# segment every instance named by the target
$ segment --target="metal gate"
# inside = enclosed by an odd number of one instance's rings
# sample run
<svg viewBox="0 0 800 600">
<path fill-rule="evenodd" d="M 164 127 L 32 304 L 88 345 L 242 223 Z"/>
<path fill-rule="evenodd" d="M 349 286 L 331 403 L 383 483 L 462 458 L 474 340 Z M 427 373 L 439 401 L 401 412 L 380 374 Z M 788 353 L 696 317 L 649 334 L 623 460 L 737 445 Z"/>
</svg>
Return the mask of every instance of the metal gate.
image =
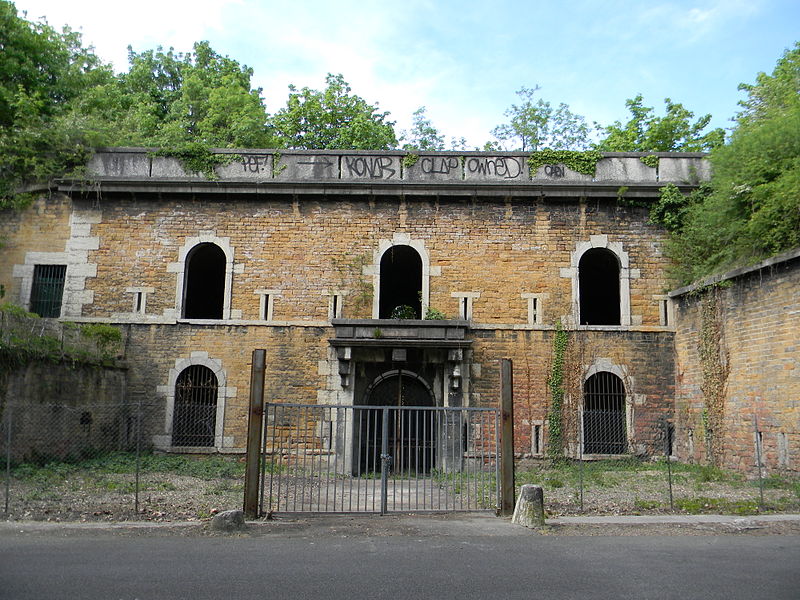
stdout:
<svg viewBox="0 0 800 600">
<path fill-rule="evenodd" d="M 459 511 L 495 510 L 499 503 L 499 413 L 498 409 L 424 407 L 267 404 L 265 414 L 261 508 L 263 512 L 340 512 Z"/>
</svg>

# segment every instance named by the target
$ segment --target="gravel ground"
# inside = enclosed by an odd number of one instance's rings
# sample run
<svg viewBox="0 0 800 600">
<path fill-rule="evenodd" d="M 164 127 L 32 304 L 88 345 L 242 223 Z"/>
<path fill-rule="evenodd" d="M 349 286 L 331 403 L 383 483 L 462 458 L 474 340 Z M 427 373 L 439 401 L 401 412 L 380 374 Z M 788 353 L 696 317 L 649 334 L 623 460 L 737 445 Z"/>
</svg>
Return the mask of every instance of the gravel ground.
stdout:
<svg viewBox="0 0 800 600">
<path fill-rule="evenodd" d="M 134 477 L 129 474 L 96 474 L 80 473 L 47 480 L 13 480 L 10 485 L 8 518 L 13 520 L 64 521 L 88 522 L 93 521 L 202 521 L 222 510 L 241 507 L 243 498 L 243 480 L 237 476 L 209 479 L 166 473 L 148 473 L 141 476 L 138 513 L 135 506 Z M 545 507 L 549 518 L 567 515 L 601 515 L 691 513 L 723 513 L 749 515 L 761 512 L 800 512 L 800 499 L 796 490 L 785 487 L 764 490 L 764 509 L 759 509 L 759 489 L 753 483 L 742 481 L 699 481 L 684 474 L 676 474 L 673 490 L 675 510 L 670 510 L 667 484 L 663 470 L 611 471 L 587 476 L 583 493 L 584 505 L 581 511 L 579 490 L 573 485 L 552 479 L 541 481 L 545 494 Z M 5 484 L 0 481 L 0 512 L 5 502 Z"/>
</svg>

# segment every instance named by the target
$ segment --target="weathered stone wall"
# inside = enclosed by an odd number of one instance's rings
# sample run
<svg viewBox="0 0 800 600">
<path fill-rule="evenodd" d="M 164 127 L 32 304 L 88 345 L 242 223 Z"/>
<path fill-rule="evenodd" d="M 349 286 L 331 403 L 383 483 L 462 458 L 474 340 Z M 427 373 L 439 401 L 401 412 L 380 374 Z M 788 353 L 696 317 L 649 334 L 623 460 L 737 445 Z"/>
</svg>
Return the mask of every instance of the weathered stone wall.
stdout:
<svg viewBox="0 0 800 600">
<path fill-rule="evenodd" d="M 800 347 L 797 340 L 800 327 L 800 252 L 794 251 L 772 259 L 752 268 L 739 270 L 718 278 L 708 287 L 699 286 L 675 292 L 677 324 L 676 341 L 676 415 L 678 456 L 685 460 L 713 462 L 753 474 L 756 469 L 756 419 L 763 449 L 762 460 L 768 470 L 798 470 L 800 465 Z M 714 389 L 722 389 L 721 432 L 711 432 L 717 435 L 717 445 L 711 444 L 706 431 L 714 421 L 714 410 L 707 407 L 706 397 L 714 393 Z M 716 331 L 720 333 L 717 354 L 701 358 L 700 345 Z M 722 388 L 712 385 L 715 373 L 724 375 Z"/>
<path fill-rule="evenodd" d="M 423 303 L 451 317 L 462 317 L 462 298 L 470 300 L 471 373 L 465 379 L 468 405 L 493 405 L 499 395 L 498 359 L 513 359 L 519 455 L 532 453 L 531 427 L 546 425 L 548 378 L 555 322 L 574 328 L 577 317 L 577 260 L 589 248 L 609 248 L 620 258 L 623 284 L 621 327 L 593 327 L 576 335 L 571 397 L 576 415 L 581 382 L 591 367 L 617 371 L 626 385 L 631 452 L 650 453 L 657 443 L 652 424 L 669 411 L 673 382 L 671 325 L 664 324 L 665 257 L 662 252 L 664 232 L 647 223 L 647 208 L 626 206 L 616 196 L 628 180 L 631 197 L 653 198 L 660 181 L 684 182 L 705 172 L 702 156 L 662 157 L 659 170 L 643 165 L 637 156 L 603 158 L 594 179 L 555 165 L 530 175 L 524 156 L 422 155 L 414 165 L 402 166 L 403 153 L 319 153 L 249 154 L 219 170 L 219 183 L 185 173 L 175 159 L 149 157 L 145 151 L 100 153 L 89 167 L 102 182 L 102 197 L 70 200 L 58 195 L 44 202 L 41 211 L 53 203 L 53 217 L 32 230 L 33 208 L 0 224 L 0 232 L 22 250 L 3 258 L 15 266 L 0 271 L 10 300 L 27 303 L 24 274 L 31 270 L 41 246 L 66 261 L 69 304 L 63 317 L 127 325 L 128 399 L 148 404 L 147 428 L 157 446 L 169 447 L 170 407 L 177 373 L 190 364 L 204 364 L 217 374 L 221 392 L 217 449 L 240 449 L 244 444 L 251 350 L 267 349 L 267 400 L 334 403 L 342 396 L 335 354 L 331 347 L 331 294 L 341 294 L 341 318 L 377 318 L 375 298 L 381 252 L 396 244 L 412 245 L 423 257 Z M 186 253 L 202 242 L 215 242 L 226 254 L 226 298 L 223 319 L 205 322 L 180 318 Z M 268 292 L 272 306 L 270 321 L 262 313 L 262 296 Z M 536 299 L 536 318 L 529 313 L 532 297 Z"/>
<path fill-rule="evenodd" d="M 135 448 L 136 409 L 128 403 L 125 370 L 120 368 L 90 366 L 74 362 L 62 363 L 36 360 L 10 370 L 6 364 L 0 375 L 0 422 L 3 426 L 3 438 L 0 444 L 5 454 L 9 424 L 11 433 L 11 456 L 13 461 L 79 458 L 92 455 L 99 451 L 128 450 Z"/>
<path fill-rule="evenodd" d="M 570 331 L 564 371 L 566 395 L 562 417 L 568 456 L 577 456 L 580 431 L 582 385 L 588 370 L 595 367 L 618 374 L 624 383 L 626 396 L 627 430 L 630 452 L 640 455 L 663 454 L 662 421 L 672 418 L 673 378 L 673 333 L 666 332 Z M 475 333 L 473 394 L 478 404 L 497 406 L 499 402 L 499 358 L 510 358 L 513 362 L 515 451 L 518 456 L 526 458 L 537 455 L 531 438 L 537 424 L 543 427 L 543 445 L 538 454 L 546 455 L 547 437 L 547 416 L 551 401 L 547 384 L 553 360 L 553 331 L 484 330 Z"/>
<path fill-rule="evenodd" d="M 618 243 L 629 256 L 632 273 L 630 281 L 630 312 L 634 323 L 656 328 L 661 320 L 657 296 L 663 292 L 666 260 L 661 251 L 663 235 L 656 227 L 646 224 L 646 209 L 622 207 L 613 200 L 575 201 L 549 201 L 533 198 L 497 202 L 490 199 L 422 198 L 404 201 L 393 198 L 364 199 L 348 197 L 319 199 L 269 197 L 258 202 L 229 200 L 184 201 L 142 198 L 104 203 L 101 221 L 92 227 L 92 233 L 99 238 L 99 250 L 89 251 L 89 262 L 97 264 L 97 277 L 86 281 L 95 301 L 84 309 L 82 316 L 106 319 L 132 314 L 132 287 L 148 288 L 146 315 L 153 320 L 175 319 L 178 300 L 177 270 L 186 251 L 200 241 L 216 241 L 231 248 L 234 264 L 231 287 L 231 319 L 259 322 L 259 289 L 275 290 L 273 320 L 280 322 L 327 322 L 329 292 L 345 291 L 342 317 L 372 318 L 373 275 L 381 243 L 419 243 L 428 255 L 430 267 L 430 305 L 453 317 L 458 313 L 457 292 L 480 293 L 473 301 L 473 320 L 482 324 L 528 324 L 528 304 L 522 293 L 540 293 L 544 324 L 572 313 L 572 280 L 560 270 L 569 268 L 578 243 L 589 243 L 592 236 L 606 236 L 609 243 Z"/>
</svg>

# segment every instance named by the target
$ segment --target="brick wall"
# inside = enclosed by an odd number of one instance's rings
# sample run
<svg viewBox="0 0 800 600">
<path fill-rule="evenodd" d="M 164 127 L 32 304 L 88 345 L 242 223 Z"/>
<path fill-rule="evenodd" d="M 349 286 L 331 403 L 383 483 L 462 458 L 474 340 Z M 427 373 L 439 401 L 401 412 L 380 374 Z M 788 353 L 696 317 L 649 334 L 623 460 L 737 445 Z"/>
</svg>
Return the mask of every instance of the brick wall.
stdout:
<svg viewBox="0 0 800 600">
<path fill-rule="evenodd" d="M 748 269 L 743 269 L 718 278 L 719 283 L 711 287 L 675 292 L 678 329 L 676 333 L 676 413 L 679 456 L 685 460 L 703 461 L 714 460 L 725 466 L 752 473 L 756 470 L 755 439 L 756 423 L 762 439 L 763 453 L 762 460 L 769 470 L 799 470 L 800 460 L 800 348 L 797 341 L 800 328 L 800 252 L 794 251 Z M 702 387 L 704 362 L 700 358 L 698 347 L 703 335 L 703 303 L 716 302 L 716 316 L 720 332 L 719 361 L 727 375 L 723 391 L 724 409 L 718 456 L 710 456 L 705 433 L 709 419 Z"/>
</svg>

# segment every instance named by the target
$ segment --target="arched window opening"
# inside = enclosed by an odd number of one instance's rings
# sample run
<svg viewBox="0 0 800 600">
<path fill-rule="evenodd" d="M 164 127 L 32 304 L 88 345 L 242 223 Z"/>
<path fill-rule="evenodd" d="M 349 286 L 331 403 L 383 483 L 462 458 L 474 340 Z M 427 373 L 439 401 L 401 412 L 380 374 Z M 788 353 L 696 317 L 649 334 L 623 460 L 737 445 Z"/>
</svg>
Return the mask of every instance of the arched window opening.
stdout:
<svg viewBox="0 0 800 600">
<path fill-rule="evenodd" d="M 607 372 L 598 372 L 588 378 L 584 384 L 583 429 L 584 445 L 583 452 L 587 454 L 624 454 L 627 448 L 625 391 L 623 381 L 613 373 Z"/>
<path fill-rule="evenodd" d="M 172 433 L 172 447 L 205 447 L 214 446 L 218 390 L 218 383 L 215 373 L 209 368 L 202 365 L 192 365 L 181 372 L 176 381 Z"/>
<path fill-rule="evenodd" d="M 404 245 L 395 245 L 386 250 L 381 259 L 380 266 L 379 318 L 422 318 L 422 260 L 418 252 L 410 246 Z M 410 310 L 405 309 L 401 307 L 410 307 Z"/>
<path fill-rule="evenodd" d="M 581 258 L 579 264 L 580 324 L 585 325 L 620 325 L 620 265 L 617 256 L 611 251 L 601 248 L 594 248 L 585 252 Z"/>
<path fill-rule="evenodd" d="M 186 257 L 184 304 L 184 312 L 183 317 L 189 319 L 222 319 L 223 315 L 225 288 L 226 260 L 224 251 L 217 245 L 210 243 L 202 243 L 193 248 Z"/>
<path fill-rule="evenodd" d="M 411 373 L 396 371 L 380 378 L 367 392 L 364 402 L 368 407 L 357 408 L 355 416 L 358 424 L 359 437 L 355 452 L 356 460 L 354 467 L 358 472 L 379 472 L 381 468 L 381 458 L 383 443 L 383 409 L 374 407 L 433 407 L 435 403 L 431 390 L 417 377 Z M 392 472 L 427 473 L 435 467 L 436 451 L 435 437 L 442 425 L 439 421 L 441 414 L 435 411 L 420 409 L 388 411 L 387 448 L 393 459 Z"/>
</svg>

